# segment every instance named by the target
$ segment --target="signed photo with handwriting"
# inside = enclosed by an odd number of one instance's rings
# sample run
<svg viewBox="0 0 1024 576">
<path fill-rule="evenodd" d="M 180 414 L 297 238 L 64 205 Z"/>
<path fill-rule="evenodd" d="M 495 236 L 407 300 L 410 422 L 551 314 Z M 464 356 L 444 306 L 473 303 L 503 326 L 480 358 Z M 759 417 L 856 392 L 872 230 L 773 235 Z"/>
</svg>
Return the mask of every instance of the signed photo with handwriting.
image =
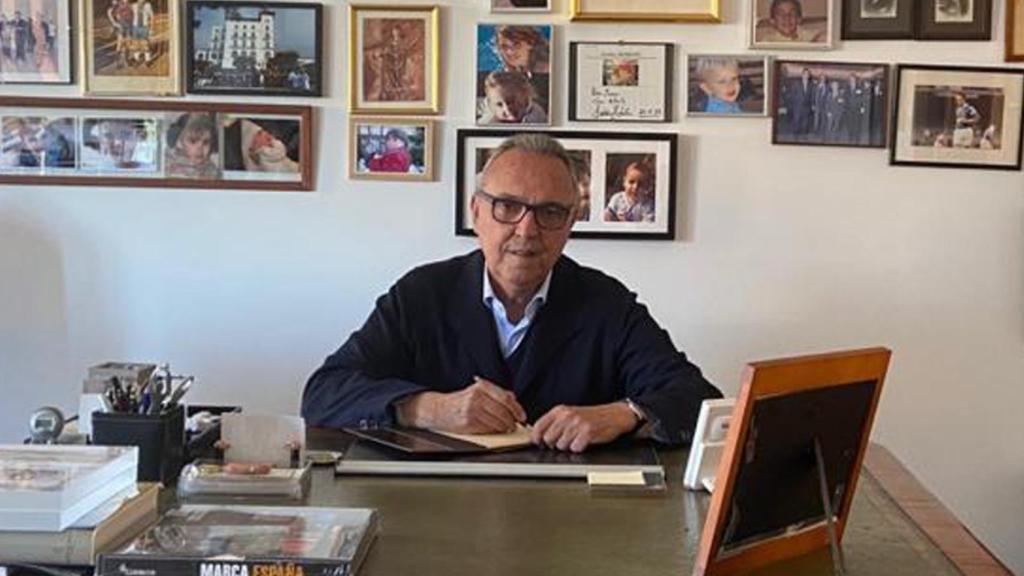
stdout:
<svg viewBox="0 0 1024 576">
<path fill-rule="evenodd" d="M 570 45 L 570 86 L 569 119 L 575 121 L 671 122 L 673 52 L 673 44 L 653 43 L 624 43 L 574 42 Z"/>
</svg>

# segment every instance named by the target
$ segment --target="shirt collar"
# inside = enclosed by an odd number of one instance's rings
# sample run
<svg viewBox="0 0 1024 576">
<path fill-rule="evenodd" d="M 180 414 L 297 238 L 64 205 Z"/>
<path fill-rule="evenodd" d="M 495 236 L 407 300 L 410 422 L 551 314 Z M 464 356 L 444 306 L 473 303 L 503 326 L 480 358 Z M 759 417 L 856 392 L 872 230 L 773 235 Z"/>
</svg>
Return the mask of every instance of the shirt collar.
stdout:
<svg viewBox="0 0 1024 576">
<path fill-rule="evenodd" d="M 547 298 L 553 272 L 552 269 L 548 274 L 538 290 L 531 298 L 525 309 L 528 314 L 545 302 Z M 483 268 L 483 300 L 484 304 L 491 308 L 493 301 L 500 303 L 495 294 L 485 265 Z"/>
</svg>

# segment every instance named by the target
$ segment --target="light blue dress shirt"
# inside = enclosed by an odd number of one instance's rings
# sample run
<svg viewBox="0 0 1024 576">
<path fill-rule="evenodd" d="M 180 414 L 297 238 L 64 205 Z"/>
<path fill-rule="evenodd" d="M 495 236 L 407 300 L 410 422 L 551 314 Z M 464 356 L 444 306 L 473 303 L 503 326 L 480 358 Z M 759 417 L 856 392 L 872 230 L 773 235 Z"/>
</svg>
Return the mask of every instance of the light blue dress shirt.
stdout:
<svg viewBox="0 0 1024 576">
<path fill-rule="evenodd" d="M 485 266 L 483 274 L 483 302 L 491 311 L 494 318 L 502 354 L 505 359 L 512 355 L 525 336 L 534 317 L 547 298 L 552 272 L 548 274 L 541 286 L 528 303 L 523 316 L 518 323 L 512 325 L 507 316 L 507 312 L 504 305 L 494 292 Z"/>
</svg>

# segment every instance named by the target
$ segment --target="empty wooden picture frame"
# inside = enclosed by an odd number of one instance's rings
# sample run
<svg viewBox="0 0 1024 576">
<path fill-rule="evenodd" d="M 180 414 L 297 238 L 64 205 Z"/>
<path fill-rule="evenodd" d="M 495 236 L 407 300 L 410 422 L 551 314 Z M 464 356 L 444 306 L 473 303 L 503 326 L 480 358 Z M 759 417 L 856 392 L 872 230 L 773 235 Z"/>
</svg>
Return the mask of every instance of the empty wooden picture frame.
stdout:
<svg viewBox="0 0 1024 576">
<path fill-rule="evenodd" d="M 81 19 L 85 92 L 89 94 L 160 95 L 180 94 L 179 0 L 83 0 Z"/>
</svg>

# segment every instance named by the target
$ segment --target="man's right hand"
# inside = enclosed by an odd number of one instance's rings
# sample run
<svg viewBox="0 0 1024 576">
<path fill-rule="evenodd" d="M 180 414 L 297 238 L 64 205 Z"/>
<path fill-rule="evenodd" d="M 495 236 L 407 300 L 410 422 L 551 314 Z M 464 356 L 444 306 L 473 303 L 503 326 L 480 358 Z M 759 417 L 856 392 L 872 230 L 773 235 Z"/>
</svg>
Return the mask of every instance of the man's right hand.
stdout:
<svg viewBox="0 0 1024 576">
<path fill-rule="evenodd" d="M 517 423 L 525 422 L 526 414 L 513 393 L 489 381 L 477 378 L 473 384 L 461 390 L 452 393 L 424 392 L 410 396 L 395 405 L 399 424 L 411 427 L 436 429 L 450 432 L 476 434 L 513 432 Z"/>
</svg>

